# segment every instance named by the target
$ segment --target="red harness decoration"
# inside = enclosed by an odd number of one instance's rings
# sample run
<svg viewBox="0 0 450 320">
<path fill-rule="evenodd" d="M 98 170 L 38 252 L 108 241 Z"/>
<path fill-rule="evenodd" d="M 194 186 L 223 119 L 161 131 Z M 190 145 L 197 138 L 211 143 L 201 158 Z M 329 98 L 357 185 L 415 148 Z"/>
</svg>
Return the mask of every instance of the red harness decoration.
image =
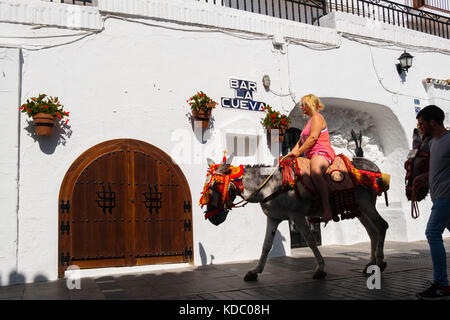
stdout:
<svg viewBox="0 0 450 320">
<path fill-rule="evenodd" d="M 285 189 L 291 189 L 295 187 L 296 187 L 296 176 L 294 175 L 298 174 L 297 163 L 297 161 L 295 157 L 288 157 L 279 162 L 279 165 L 281 169 L 282 173 L 282 188 Z"/>
<path fill-rule="evenodd" d="M 230 201 L 229 191 L 231 183 L 238 190 L 242 192 L 244 188 L 242 180 L 243 179 L 244 169 L 243 165 L 237 166 L 239 167 L 231 166 L 229 167 L 230 173 L 226 174 L 216 173 L 217 168 L 223 164 L 214 164 L 210 165 L 207 171 L 207 176 L 212 176 L 209 180 L 204 186 L 202 194 L 199 201 L 200 206 L 208 205 L 211 200 L 211 194 L 213 190 L 211 190 L 211 184 L 215 183 L 214 184 L 215 189 L 220 195 L 220 202 L 223 206 Z M 219 208 L 216 209 L 205 214 L 205 219 L 206 219 L 220 212 Z"/>
<path fill-rule="evenodd" d="M 351 176 L 355 184 L 363 185 L 363 186 L 376 192 L 379 197 L 383 192 L 383 187 L 378 184 L 377 179 L 382 178 L 382 173 L 379 173 L 368 171 L 356 169 L 348 158 L 344 156 L 338 155 L 342 158 L 348 170 L 351 174 Z"/>
</svg>

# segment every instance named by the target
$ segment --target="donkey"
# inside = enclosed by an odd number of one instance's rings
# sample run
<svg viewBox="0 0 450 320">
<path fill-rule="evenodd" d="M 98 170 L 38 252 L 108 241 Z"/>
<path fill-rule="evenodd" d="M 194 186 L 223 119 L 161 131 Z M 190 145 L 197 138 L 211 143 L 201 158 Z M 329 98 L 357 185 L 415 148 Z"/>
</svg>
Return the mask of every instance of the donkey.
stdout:
<svg viewBox="0 0 450 320">
<path fill-rule="evenodd" d="M 413 142 L 412 146 L 413 148 L 410 152 L 404 166 L 406 170 L 405 181 L 405 192 L 406 196 L 411 202 L 411 214 L 414 219 L 418 218 L 419 214 L 419 208 L 416 202 L 422 201 L 428 194 L 429 190 L 428 179 L 426 180 L 426 184 L 419 188 L 416 187 L 414 182 L 416 178 L 422 175 L 427 175 L 429 170 L 429 157 L 430 151 L 429 142 L 431 137 L 427 136 L 423 136 L 416 127 L 413 132 Z"/>
<path fill-rule="evenodd" d="M 215 212 L 215 214 L 208 217 L 209 222 L 217 226 L 225 221 L 230 209 L 234 206 L 233 202 L 237 196 L 241 197 L 252 203 L 259 203 L 263 212 L 267 218 L 267 226 L 261 255 L 257 265 L 244 276 L 245 281 L 257 281 L 258 274 L 262 273 L 269 253 L 272 247 L 275 234 L 280 222 L 284 220 L 291 220 L 299 232 L 303 235 L 315 258 L 317 265 L 313 275 L 313 279 L 322 279 L 326 276 L 324 259 L 318 249 L 305 217 L 320 217 L 322 213 L 322 207 L 318 199 L 310 198 L 297 198 L 295 190 L 280 192 L 282 185 L 282 174 L 279 168 L 263 166 L 252 166 L 246 165 L 242 182 L 243 190 L 231 184 L 227 191 L 229 201 L 224 203 L 220 200 L 222 195 L 216 189 L 214 185 L 209 186 L 211 196 L 205 214 Z M 387 265 L 384 261 L 384 243 L 388 224 L 377 211 L 375 206 L 377 194 L 362 187 L 357 187 L 357 194 L 359 207 L 361 214 L 358 218 L 367 231 L 371 241 L 371 251 L 370 260 L 362 272 L 365 274 L 368 266 L 377 264 L 383 272 Z M 380 172 L 379 168 L 371 161 L 361 158 L 353 159 L 354 166 L 358 169 Z M 232 155 L 216 169 L 217 173 L 225 174 L 229 171 Z M 274 174 L 259 191 L 255 192 L 274 170 Z M 209 165 L 215 164 L 211 159 L 207 159 Z"/>
</svg>

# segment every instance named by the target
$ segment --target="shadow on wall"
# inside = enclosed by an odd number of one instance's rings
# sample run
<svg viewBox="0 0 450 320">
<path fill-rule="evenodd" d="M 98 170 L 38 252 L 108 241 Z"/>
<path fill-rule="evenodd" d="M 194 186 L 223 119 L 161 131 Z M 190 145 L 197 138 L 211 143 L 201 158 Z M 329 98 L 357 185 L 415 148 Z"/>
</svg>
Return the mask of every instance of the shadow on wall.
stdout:
<svg viewBox="0 0 450 320">
<path fill-rule="evenodd" d="M 201 261 L 201 265 L 206 265 L 208 260 L 206 252 L 202 244 L 199 241 L 199 250 Z M 211 254 L 210 257 L 210 264 L 214 264 L 213 261 L 215 259 L 214 255 Z"/>
<path fill-rule="evenodd" d="M 46 154 L 53 154 L 55 150 L 58 145 L 65 145 L 68 140 L 65 138 L 70 138 L 72 135 L 71 125 L 55 124 L 54 130 L 52 135 L 48 137 L 46 136 L 37 136 L 35 132 L 34 125 L 33 121 L 27 119 L 28 125 L 25 129 L 30 137 L 33 138 L 34 142 L 38 142 L 41 150 L 43 152 Z"/>
<path fill-rule="evenodd" d="M 279 230 L 277 230 L 275 235 L 273 245 L 271 250 L 269 253 L 268 258 L 282 256 L 286 256 L 286 252 L 282 243 L 286 241 L 286 237 L 282 236 Z"/>
<path fill-rule="evenodd" d="M 5 286 L 17 285 L 26 283 L 26 277 L 22 274 L 15 272 L 17 271 L 12 271 L 9 275 L 9 277 L 8 282 L 4 282 L 0 275 L 0 287 Z M 46 277 L 46 276 L 38 274 L 34 278 L 32 282 L 34 283 L 39 282 L 46 282 L 50 280 Z"/>
<path fill-rule="evenodd" d="M 214 127 L 214 118 L 210 118 L 208 127 L 204 128 L 195 127 L 195 123 L 193 115 L 190 113 L 186 114 L 186 115 L 197 140 L 202 144 L 206 144 L 208 140 L 212 135 L 212 130 Z"/>
</svg>

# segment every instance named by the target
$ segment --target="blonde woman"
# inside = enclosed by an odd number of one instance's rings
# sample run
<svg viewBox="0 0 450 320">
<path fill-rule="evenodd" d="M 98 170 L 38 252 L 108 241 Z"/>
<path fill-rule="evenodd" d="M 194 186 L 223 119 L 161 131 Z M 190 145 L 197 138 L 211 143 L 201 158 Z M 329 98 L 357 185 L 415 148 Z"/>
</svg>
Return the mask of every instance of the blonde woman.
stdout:
<svg viewBox="0 0 450 320">
<path fill-rule="evenodd" d="M 330 141 L 326 122 L 324 118 L 320 113 L 320 110 L 323 109 L 323 105 L 317 96 L 310 94 L 301 98 L 300 107 L 303 113 L 309 117 L 309 120 L 303 129 L 299 140 L 288 156 L 293 156 L 298 157 L 304 153 L 307 158 L 311 160 L 311 177 L 315 186 L 319 193 L 324 210 L 323 215 L 323 219 L 326 223 L 332 219 L 332 212 L 329 200 L 329 194 L 327 185 L 324 176 L 325 172 L 335 159 L 335 152 L 332 147 Z"/>
</svg>

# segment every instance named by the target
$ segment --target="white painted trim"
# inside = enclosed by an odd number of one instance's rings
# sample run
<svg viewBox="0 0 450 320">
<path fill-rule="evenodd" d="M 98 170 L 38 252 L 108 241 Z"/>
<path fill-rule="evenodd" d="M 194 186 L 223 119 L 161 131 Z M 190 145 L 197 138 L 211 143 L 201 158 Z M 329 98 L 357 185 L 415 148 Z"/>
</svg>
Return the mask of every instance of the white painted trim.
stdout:
<svg viewBox="0 0 450 320">
<path fill-rule="evenodd" d="M 5 22 L 25 24 L 52 26 L 74 29 L 93 30 L 101 30 L 102 26 L 102 20 L 98 8 L 86 6 L 82 6 L 31 0 L 0 0 L 0 22 Z"/>
<path fill-rule="evenodd" d="M 263 34 L 271 36 L 278 34 L 290 38 L 320 43 L 332 46 L 337 46 L 340 42 L 340 38 L 335 30 L 277 18 L 236 9 L 214 5 L 215 4 L 196 1 L 174 0 L 169 1 L 165 0 L 99 0 L 99 9 L 101 13 L 109 14 L 128 15 L 138 17 L 180 22 L 185 24 L 206 26 L 228 30 L 233 30 L 252 33 Z"/>
<path fill-rule="evenodd" d="M 340 12 L 331 12 L 320 19 L 321 26 L 326 26 L 330 28 L 334 28 L 338 33 L 344 33 L 348 35 L 354 35 L 368 39 L 372 39 L 386 41 L 395 43 L 400 47 L 404 45 L 414 46 L 428 48 L 436 48 L 450 53 L 450 40 L 440 37 L 402 27 L 397 26 L 348 13 Z"/>
<path fill-rule="evenodd" d="M 398 46 L 407 45 L 419 47 L 434 48 L 450 52 L 450 40 L 420 32 L 343 12 L 331 12 L 320 19 L 320 27 L 288 20 L 277 18 L 213 4 L 194 0 L 98 0 L 98 7 L 72 5 L 36 0 L 0 0 L 0 22 L 63 27 L 68 29 L 101 30 L 103 23 L 102 18 L 109 14 L 120 16 L 131 16 L 137 18 L 146 18 L 212 28 L 264 35 L 271 37 L 276 35 L 285 38 L 316 43 L 336 47 L 341 45 L 341 34 L 354 35 L 366 38 L 392 42 Z"/>
</svg>

